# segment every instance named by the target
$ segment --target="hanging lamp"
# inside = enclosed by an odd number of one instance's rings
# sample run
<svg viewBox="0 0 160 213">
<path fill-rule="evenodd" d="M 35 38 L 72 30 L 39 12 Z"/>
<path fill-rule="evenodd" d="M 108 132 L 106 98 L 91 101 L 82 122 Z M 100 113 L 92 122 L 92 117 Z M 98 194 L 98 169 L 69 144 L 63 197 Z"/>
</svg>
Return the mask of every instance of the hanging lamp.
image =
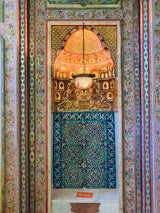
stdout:
<svg viewBox="0 0 160 213">
<path fill-rule="evenodd" d="M 85 42 L 84 38 L 85 40 L 84 31 L 84 21 L 83 23 L 83 28 L 82 26 L 83 32 L 83 73 L 79 74 L 72 75 L 72 77 L 74 80 L 74 84 L 77 89 L 84 90 L 89 89 L 93 84 L 93 78 L 95 78 L 95 74 L 86 73 L 85 55 Z"/>
</svg>

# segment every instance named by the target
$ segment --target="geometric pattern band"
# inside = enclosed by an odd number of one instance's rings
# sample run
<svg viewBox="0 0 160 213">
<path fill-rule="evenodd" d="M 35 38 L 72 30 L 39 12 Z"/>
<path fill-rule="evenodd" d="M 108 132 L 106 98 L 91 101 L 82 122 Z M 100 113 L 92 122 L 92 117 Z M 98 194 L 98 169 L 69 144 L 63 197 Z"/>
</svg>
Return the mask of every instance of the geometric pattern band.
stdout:
<svg viewBox="0 0 160 213">
<path fill-rule="evenodd" d="M 61 8 L 65 8 L 64 6 L 65 4 L 66 8 L 72 8 L 76 7 L 85 9 L 83 8 L 88 7 L 86 8 L 91 7 L 97 7 L 95 6 L 101 7 L 99 6 L 104 7 L 108 5 L 112 5 L 113 7 L 118 6 L 120 5 L 121 1 L 122 0 L 102 0 L 97 2 L 97 0 L 92 0 L 88 1 L 84 0 L 62 0 L 64 1 L 60 0 L 46 0 L 46 6 L 49 7 L 55 8 L 53 7 Z"/>
<path fill-rule="evenodd" d="M 114 120 L 114 112 L 86 112 L 78 113 L 80 112 L 70 113 L 59 112 L 57 113 L 53 113 L 53 130 L 52 161 L 52 188 L 116 188 L 116 174 L 115 151 L 115 143 Z"/>
<path fill-rule="evenodd" d="M 142 155 L 144 154 L 145 157 L 144 168 L 143 168 L 145 172 L 145 188 L 146 204 L 146 212 L 150 212 L 151 210 L 151 202 L 150 179 L 151 181 L 150 172 L 150 149 L 149 122 L 149 80 L 149 75 L 148 52 L 148 7 L 148 2 L 149 1 L 145 0 L 143 2 L 143 12 L 144 10 L 143 17 L 143 21 L 144 43 L 144 49 L 143 47 L 144 55 L 144 102 L 145 100 L 144 106 L 145 116 L 144 123 L 144 127 L 143 127 L 145 132 L 144 145 L 144 150 L 142 150 Z"/>
</svg>

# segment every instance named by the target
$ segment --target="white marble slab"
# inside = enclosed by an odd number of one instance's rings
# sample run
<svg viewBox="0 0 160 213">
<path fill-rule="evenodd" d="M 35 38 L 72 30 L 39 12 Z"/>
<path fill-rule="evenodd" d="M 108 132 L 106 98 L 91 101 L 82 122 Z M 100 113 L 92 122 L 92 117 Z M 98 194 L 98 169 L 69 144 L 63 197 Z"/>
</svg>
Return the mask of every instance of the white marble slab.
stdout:
<svg viewBox="0 0 160 213">
<path fill-rule="evenodd" d="M 101 203 L 100 208 L 100 213 L 118 213 L 119 211 L 119 193 L 117 189 L 110 190 L 108 189 L 55 189 L 53 190 L 52 191 L 52 213 L 71 213 L 71 208 L 70 203 Z M 92 192 L 93 194 L 93 198 L 77 198 L 76 196 L 77 192 Z"/>
</svg>

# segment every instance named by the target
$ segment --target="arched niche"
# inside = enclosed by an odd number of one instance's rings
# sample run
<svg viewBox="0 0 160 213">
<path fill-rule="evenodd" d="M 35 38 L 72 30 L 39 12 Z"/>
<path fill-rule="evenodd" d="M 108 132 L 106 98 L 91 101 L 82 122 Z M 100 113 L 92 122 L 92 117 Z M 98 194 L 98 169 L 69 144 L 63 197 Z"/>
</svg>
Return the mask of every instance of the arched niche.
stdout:
<svg viewBox="0 0 160 213">
<path fill-rule="evenodd" d="M 121 41 L 121 33 L 120 22 L 118 21 L 108 21 L 100 22 L 102 23 L 96 22 L 86 22 L 87 25 L 93 25 L 99 24 L 104 25 L 104 26 L 108 24 L 109 25 L 113 24 L 117 29 L 117 46 L 118 44 L 117 55 L 118 60 L 117 63 L 118 85 L 118 109 L 119 113 L 117 119 L 117 123 L 118 121 L 119 125 L 117 125 L 117 130 L 119 135 L 115 136 L 118 138 L 118 148 L 116 151 L 117 153 L 116 164 L 118 168 L 117 172 L 117 183 L 118 189 L 115 194 L 111 192 L 111 190 L 108 190 L 107 195 L 106 201 L 109 205 L 111 202 L 110 198 L 114 194 L 114 198 L 116 195 L 118 206 L 119 206 L 115 212 L 119 212 L 123 209 L 122 192 L 122 128 L 121 130 L 122 126 L 121 124 L 122 120 L 122 115 L 121 88 Z M 50 98 L 52 86 L 51 88 L 51 76 L 53 69 L 53 63 L 52 56 L 53 58 L 52 51 L 51 42 L 51 38 L 50 33 L 48 33 L 48 37 L 47 56 L 48 85 L 48 98 L 49 102 L 48 107 L 48 128 L 49 126 L 48 133 L 48 168 L 50 169 L 49 174 L 52 174 L 52 160 L 51 162 L 52 156 L 51 148 L 52 146 L 51 142 L 52 140 L 52 134 L 53 134 L 51 126 L 52 121 L 51 123 L 52 118 L 51 113 L 51 100 Z M 64 22 L 52 21 L 48 23 L 48 32 L 52 32 L 51 31 L 51 26 L 54 25 L 58 26 L 63 25 L 64 25 L 68 26 L 68 22 Z M 55 212 L 56 205 L 53 200 L 54 200 L 54 195 L 51 191 L 52 203 L 52 212 Z M 78 21 L 74 21 L 70 23 L 70 26 L 73 25 L 75 30 L 75 25 L 80 26 L 82 23 Z M 51 188 L 52 179 L 52 175 L 48 175 L 50 185 L 49 185 Z M 60 188 L 59 192 L 65 195 L 65 190 Z M 69 194 L 66 194 L 67 199 L 69 198 Z M 66 36 L 66 40 L 70 36 Z M 67 207 L 70 208 L 70 205 Z M 73 192 L 75 193 L 74 189 Z M 59 196 L 58 194 L 56 195 Z"/>
</svg>

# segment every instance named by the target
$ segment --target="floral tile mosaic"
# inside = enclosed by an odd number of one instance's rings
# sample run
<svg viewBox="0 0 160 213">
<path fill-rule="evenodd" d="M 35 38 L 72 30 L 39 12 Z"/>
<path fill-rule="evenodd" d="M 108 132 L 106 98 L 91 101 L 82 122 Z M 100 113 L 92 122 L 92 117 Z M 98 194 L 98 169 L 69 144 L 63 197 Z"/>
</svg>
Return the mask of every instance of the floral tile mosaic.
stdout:
<svg viewBox="0 0 160 213">
<path fill-rule="evenodd" d="M 53 159 L 53 170 L 52 187 L 55 188 L 116 188 L 116 174 L 115 151 L 115 143 L 114 120 L 114 112 L 87 112 L 79 113 L 53 113 Z"/>
</svg>

